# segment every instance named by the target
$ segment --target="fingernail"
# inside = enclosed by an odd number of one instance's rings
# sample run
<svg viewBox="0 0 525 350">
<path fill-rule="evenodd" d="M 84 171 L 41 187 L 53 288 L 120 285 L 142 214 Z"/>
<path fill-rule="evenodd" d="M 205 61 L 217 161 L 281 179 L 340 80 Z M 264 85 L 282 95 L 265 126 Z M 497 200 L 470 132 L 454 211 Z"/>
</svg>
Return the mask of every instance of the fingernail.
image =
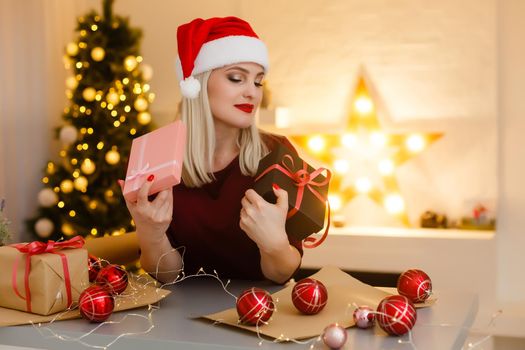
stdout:
<svg viewBox="0 0 525 350">
<path fill-rule="evenodd" d="M 272 184 L 273 189 L 278 190 L 281 188 L 275 183 Z"/>
<path fill-rule="evenodd" d="M 117 181 L 119 185 L 121 185 L 125 182 L 123 180 L 119 179 Z"/>
<path fill-rule="evenodd" d="M 147 181 L 152 182 L 153 181 L 155 176 L 153 175 L 155 174 L 152 174 L 148 176 Z"/>
</svg>

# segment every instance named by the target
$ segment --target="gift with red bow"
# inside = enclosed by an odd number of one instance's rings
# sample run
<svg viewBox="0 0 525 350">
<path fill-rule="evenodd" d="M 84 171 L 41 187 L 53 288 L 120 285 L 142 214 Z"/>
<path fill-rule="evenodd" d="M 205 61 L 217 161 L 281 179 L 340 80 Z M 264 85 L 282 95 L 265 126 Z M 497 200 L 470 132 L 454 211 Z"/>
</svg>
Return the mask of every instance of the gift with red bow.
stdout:
<svg viewBox="0 0 525 350">
<path fill-rule="evenodd" d="M 254 190 L 266 200 L 272 203 L 276 203 L 276 198 L 272 188 L 274 184 L 287 191 L 289 206 L 285 228 L 288 235 L 298 240 L 305 240 L 303 245 L 308 248 L 312 248 L 320 244 L 327 236 L 329 225 L 329 212 L 328 221 L 320 240 L 316 240 L 309 236 L 322 230 L 325 225 L 326 209 L 329 208 L 327 199 L 329 183 L 331 175 L 330 170 L 323 168 L 315 169 L 298 156 L 284 146 L 279 146 L 260 161 L 255 180 Z"/>
<path fill-rule="evenodd" d="M 186 129 L 185 124 L 179 120 L 148 133 L 133 140 L 131 148 L 130 155 L 123 192 L 124 197 L 129 201 L 133 202 L 137 200 L 137 194 L 142 185 L 147 181 L 148 177 L 153 176 L 154 180 L 150 189 L 148 195 L 154 194 L 171 187 L 180 183 L 186 142 Z"/>
<path fill-rule="evenodd" d="M 88 259 L 87 251 L 84 247 L 84 238 L 77 236 L 69 240 L 57 241 L 21 243 L 0 247 L 0 265 L 2 269 L 0 276 L 0 306 L 42 315 L 47 315 L 62 311 L 74 305 L 78 300 L 80 293 L 89 286 L 88 269 L 87 263 Z"/>
</svg>

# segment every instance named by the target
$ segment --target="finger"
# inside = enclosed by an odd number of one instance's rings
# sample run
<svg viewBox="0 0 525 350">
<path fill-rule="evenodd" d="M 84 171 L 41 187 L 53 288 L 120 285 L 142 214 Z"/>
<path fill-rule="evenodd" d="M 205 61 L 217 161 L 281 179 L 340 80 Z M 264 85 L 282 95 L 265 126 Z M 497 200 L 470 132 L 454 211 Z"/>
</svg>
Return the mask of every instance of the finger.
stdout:
<svg viewBox="0 0 525 350">
<path fill-rule="evenodd" d="M 149 204 L 148 195 L 150 189 L 153 183 L 154 179 L 154 175 L 152 174 L 148 176 L 147 180 L 141 187 L 138 192 L 137 197 L 137 204 L 140 205 L 144 205 Z"/>
<path fill-rule="evenodd" d="M 286 190 L 282 189 L 276 184 L 274 183 L 272 187 L 275 195 L 276 195 L 277 199 L 276 205 L 281 208 L 283 208 L 287 209 L 288 207 L 288 194 Z"/>
<path fill-rule="evenodd" d="M 124 184 L 125 184 L 124 180 L 120 179 L 118 179 L 117 182 L 122 192 L 124 189 Z"/>
<path fill-rule="evenodd" d="M 161 190 L 157 195 L 155 199 L 151 202 L 154 206 L 158 208 L 162 206 L 164 203 L 168 201 L 169 190 Z"/>
<path fill-rule="evenodd" d="M 243 197 L 241 201 L 241 204 L 243 208 L 247 208 L 252 206 L 252 205 L 246 197 Z"/>
<path fill-rule="evenodd" d="M 261 205 L 264 200 L 259 194 L 252 189 L 250 189 L 245 192 L 245 196 L 252 205 Z"/>
<path fill-rule="evenodd" d="M 159 209 L 164 215 L 168 215 L 172 216 L 173 212 L 173 207 L 172 194 L 170 193 L 168 193 L 167 198 L 162 204 Z"/>
</svg>

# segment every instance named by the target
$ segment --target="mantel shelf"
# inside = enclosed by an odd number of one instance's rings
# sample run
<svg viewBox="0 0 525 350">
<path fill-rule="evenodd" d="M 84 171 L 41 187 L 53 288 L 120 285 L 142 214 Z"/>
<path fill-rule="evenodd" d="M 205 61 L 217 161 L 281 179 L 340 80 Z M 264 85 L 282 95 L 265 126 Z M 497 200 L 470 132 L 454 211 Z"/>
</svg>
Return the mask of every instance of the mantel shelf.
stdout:
<svg viewBox="0 0 525 350">
<path fill-rule="evenodd" d="M 461 239 L 484 240 L 489 240 L 494 238 L 495 232 L 494 230 L 472 230 L 450 229 L 416 228 L 390 227 L 368 227 L 348 226 L 346 227 L 331 227 L 329 233 L 330 235 L 353 236 L 376 237 L 401 238 L 416 238 Z"/>
</svg>

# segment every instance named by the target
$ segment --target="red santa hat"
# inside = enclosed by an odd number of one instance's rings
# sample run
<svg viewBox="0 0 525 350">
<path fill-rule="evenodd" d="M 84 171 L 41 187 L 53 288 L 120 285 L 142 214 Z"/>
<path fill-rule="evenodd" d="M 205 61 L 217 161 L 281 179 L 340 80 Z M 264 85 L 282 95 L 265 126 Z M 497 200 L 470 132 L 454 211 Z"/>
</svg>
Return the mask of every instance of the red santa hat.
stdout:
<svg viewBox="0 0 525 350">
<path fill-rule="evenodd" d="M 199 81 L 192 76 L 206 71 L 236 63 L 251 62 L 259 64 L 268 72 L 268 55 L 266 46 L 259 38 L 247 22 L 236 17 L 227 17 L 221 18 L 215 17 L 206 20 L 199 18 L 178 27 L 177 33 L 178 49 L 178 55 L 176 63 L 176 68 L 180 81 L 181 92 L 184 97 L 191 99 L 197 97 L 201 88 Z"/>
</svg>

